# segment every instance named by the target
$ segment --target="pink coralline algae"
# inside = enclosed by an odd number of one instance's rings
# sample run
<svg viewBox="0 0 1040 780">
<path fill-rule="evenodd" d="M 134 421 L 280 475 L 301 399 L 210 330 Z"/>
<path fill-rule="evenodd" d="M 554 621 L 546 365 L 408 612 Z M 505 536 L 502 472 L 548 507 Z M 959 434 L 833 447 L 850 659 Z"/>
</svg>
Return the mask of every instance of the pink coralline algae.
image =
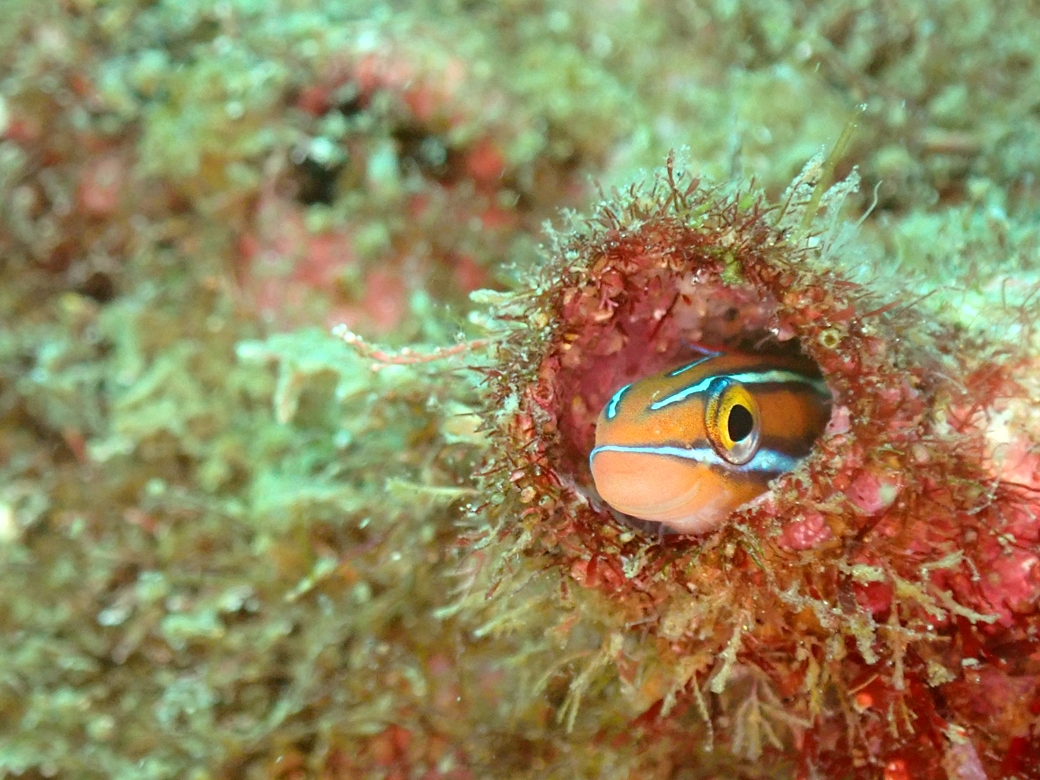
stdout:
<svg viewBox="0 0 1040 780">
<path fill-rule="evenodd" d="M 298 85 L 286 97 L 287 108 L 304 130 L 288 161 L 274 157 L 264 166 L 264 179 L 238 242 L 237 272 L 246 296 L 264 317 L 282 326 L 313 322 L 316 316 L 330 324 L 342 323 L 364 332 L 386 334 L 402 327 L 409 313 L 409 299 L 420 291 L 451 300 L 495 283 L 490 267 L 507 253 L 515 235 L 538 224 L 542 215 L 530 212 L 543 196 L 555 205 L 562 201 L 537 159 L 528 172 L 544 192 L 520 202 L 521 177 L 507 154 L 521 121 L 488 120 L 506 111 L 506 97 L 488 87 L 463 60 L 437 47 L 416 47 L 386 34 L 330 53 L 311 83 Z M 581 191 L 567 174 L 558 185 Z"/>
<path fill-rule="evenodd" d="M 556 240 L 548 262 L 528 290 L 497 301 L 499 321 L 514 324 L 487 373 L 493 391 L 494 451 L 486 467 L 487 492 L 505 499 L 478 509 L 489 523 L 482 542 L 522 556 L 526 566 L 554 570 L 570 587 L 597 593 L 560 631 L 582 625 L 605 636 L 599 662 L 619 679 L 617 711 L 635 713 L 630 739 L 674 740 L 673 764 L 692 767 L 691 743 L 734 766 L 776 766 L 777 776 L 931 779 L 1040 776 L 1040 642 L 1037 638 L 1040 585 L 1040 458 L 1035 454 L 1040 433 L 1028 361 L 965 339 L 897 298 L 844 277 L 842 253 L 855 252 L 832 218 L 850 181 L 819 197 L 820 164 L 816 160 L 776 206 L 747 190 L 715 188 L 689 178 L 674 162 L 649 184 L 618 193 Z M 808 459 L 773 482 L 770 491 L 734 512 L 722 528 L 700 537 L 669 534 L 611 510 L 596 494 L 587 466 L 596 417 L 618 387 L 689 357 L 704 347 L 804 355 L 816 363 L 834 398 L 831 421 Z M 489 567 L 489 594 L 523 571 Z"/>
</svg>

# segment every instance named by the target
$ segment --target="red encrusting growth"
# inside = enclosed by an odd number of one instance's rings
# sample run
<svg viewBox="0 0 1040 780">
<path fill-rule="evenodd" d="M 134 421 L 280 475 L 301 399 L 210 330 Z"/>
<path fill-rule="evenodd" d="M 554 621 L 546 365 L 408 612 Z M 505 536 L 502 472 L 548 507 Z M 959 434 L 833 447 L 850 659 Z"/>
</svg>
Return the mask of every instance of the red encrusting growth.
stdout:
<svg viewBox="0 0 1040 780">
<path fill-rule="evenodd" d="M 582 191 L 571 170 L 542 170 L 543 160 L 523 172 L 507 154 L 518 132 L 502 120 L 488 121 L 508 104 L 505 96 L 487 86 L 464 60 L 444 50 L 418 50 L 393 35 L 385 34 L 329 54 L 314 82 L 294 88 L 285 101 L 305 130 L 288 161 L 273 155 L 264 166 L 264 177 L 246 216 L 237 247 L 236 270 L 245 298 L 268 320 L 280 327 L 322 320 L 331 325 L 341 323 L 370 334 L 386 334 L 406 327 L 411 300 L 418 294 L 457 301 L 473 290 L 497 284 L 493 268 L 519 234 L 535 232 L 543 216 L 567 200 L 560 189 Z M 529 195 L 524 189 L 527 175 L 539 188 Z M 550 172 L 559 185 L 548 186 Z"/>
<path fill-rule="evenodd" d="M 1021 373 L 1013 361 L 986 362 L 984 350 L 960 348 L 955 333 L 842 277 L 831 230 L 800 231 L 798 209 L 808 204 L 804 180 L 784 207 L 773 207 L 753 193 L 712 188 L 683 176 L 671 163 L 650 186 L 620 193 L 556 242 L 549 265 L 527 293 L 500 305 L 500 318 L 517 324 L 487 375 L 493 391 L 496 446 L 487 470 L 487 490 L 507 500 L 484 508 L 493 522 L 486 540 L 524 551 L 532 567 L 552 566 L 564 577 L 609 597 L 610 615 L 592 605 L 581 617 L 590 626 L 627 637 L 635 649 L 609 654 L 618 678 L 641 681 L 626 688 L 629 705 L 644 708 L 648 739 L 690 738 L 692 722 L 700 741 L 740 762 L 768 754 L 806 777 L 895 777 L 918 780 L 1036 772 L 1024 755 L 1040 754 L 1031 705 L 1040 699 L 1036 601 L 1040 593 L 1040 478 L 1033 452 L 1040 426 L 1018 428 L 1007 420 L 1023 420 Z M 587 465 L 596 416 L 616 388 L 695 353 L 695 346 L 803 352 L 817 363 L 835 398 L 831 423 L 809 459 L 709 537 L 663 536 L 617 517 L 595 497 Z M 496 582 L 518 574 L 500 568 L 488 575 Z M 676 744 L 675 762 L 685 764 L 688 748 Z"/>
</svg>

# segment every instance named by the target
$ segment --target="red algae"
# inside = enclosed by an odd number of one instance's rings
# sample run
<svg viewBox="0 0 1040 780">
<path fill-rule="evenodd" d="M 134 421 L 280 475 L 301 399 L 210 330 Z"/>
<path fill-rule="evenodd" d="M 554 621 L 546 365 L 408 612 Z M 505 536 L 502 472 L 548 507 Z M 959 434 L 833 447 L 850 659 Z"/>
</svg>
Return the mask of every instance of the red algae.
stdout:
<svg viewBox="0 0 1040 780">
<path fill-rule="evenodd" d="M 322 321 L 381 336 L 421 327 L 409 313 L 409 300 L 416 296 L 459 302 L 474 289 L 503 283 L 498 269 L 502 256 L 516 256 L 522 236 L 536 234 L 541 220 L 565 202 L 576 202 L 585 193 L 572 160 L 555 163 L 532 152 L 524 138 L 528 118 L 510 116 L 516 103 L 469 62 L 451 52 L 457 42 L 442 39 L 436 29 L 414 29 L 408 34 L 372 28 L 327 51 L 307 79 L 286 90 L 285 107 L 302 127 L 287 161 L 274 154 L 265 163 L 258 197 L 251 203 L 238 244 L 237 270 L 241 288 L 262 316 L 282 328 Z M 414 45 L 417 34 L 431 36 L 420 46 Z"/>
<path fill-rule="evenodd" d="M 592 215 L 556 237 L 548 262 L 528 290 L 494 299 L 504 336 L 488 374 L 494 452 L 485 467 L 484 493 L 503 497 L 476 512 L 486 528 L 473 541 L 497 551 L 483 556 L 489 598 L 523 591 L 524 571 L 553 570 L 581 609 L 560 624 L 564 635 L 582 628 L 605 637 L 592 662 L 571 679 L 562 718 L 569 728 L 591 679 L 614 676 L 624 710 L 633 713 L 631 738 L 671 745 L 673 766 L 691 766 L 690 744 L 731 768 L 768 756 L 777 776 L 939 779 L 1031 772 L 1040 745 L 1031 728 L 1040 686 L 1036 603 L 1040 590 L 1036 426 L 1008 423 L 1027 415 L 1026 397 L 1009 363 L 983 362 L 980 351 L 923 319 L 913 308 L 844 277 L 835 258 L 848 250 L 834 216 L 853 179 L 818 197 L 820 160 L 809 165 L 777 207 L 748 189 L 720 188 L 693 179 L 672 160 L 651 182 L 609 195 Z M 808 460 L 773 482 L 771 491 L 736 511 L 722 529 L 702 537 L 665 535 L 611 512 L 595 495 L 587 465 L 596 415 L 617 387 L 694 354 L 702 347 L 802 353 L 816 362 L 835 399 L 831 422 Z M 624 729 L 620 722 L 600 721 L 593 729 Z"/>
</svg>

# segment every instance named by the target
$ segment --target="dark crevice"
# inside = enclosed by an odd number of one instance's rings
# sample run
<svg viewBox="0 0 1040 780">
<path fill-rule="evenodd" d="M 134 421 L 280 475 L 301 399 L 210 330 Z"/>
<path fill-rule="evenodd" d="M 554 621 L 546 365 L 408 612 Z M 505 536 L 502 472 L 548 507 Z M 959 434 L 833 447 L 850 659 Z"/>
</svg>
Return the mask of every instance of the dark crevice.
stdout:
<svg viewBox="0 0 1040 780">
<path fill-rule="evenodd" d="M 448 146 L 438 135 L 427 132 L 424 128 L 415 126 L 404 126 L 395 129 L 391 134 L 397 145 L 401 169 L 403 174 L 417 173 L 424 178 L 435 181 L 443 185 L 451 185 L 463 177 L 462 164 L 462 154 Z"/>
<path fill-rule="evenodd" d="M 94 272 L 77 288 L 77 292 L 84 296 L 103 304 L 110 302 L 116 295 L 116 286 L 114 281 L 109 274 L 101 272 Z"/>
<path fill-rule="evenodd" d="M 295 165 L 296 183 L 297 188 L 296 199 L 299 203 L 309 206 L 318 204 L 329 205 L 335 201 L 338 193 L 338 178 L 344 167 L 344 163 L 337 164 L 332 166 L 326 166 L 310 158 L 305 158 Z"/>
</svg>

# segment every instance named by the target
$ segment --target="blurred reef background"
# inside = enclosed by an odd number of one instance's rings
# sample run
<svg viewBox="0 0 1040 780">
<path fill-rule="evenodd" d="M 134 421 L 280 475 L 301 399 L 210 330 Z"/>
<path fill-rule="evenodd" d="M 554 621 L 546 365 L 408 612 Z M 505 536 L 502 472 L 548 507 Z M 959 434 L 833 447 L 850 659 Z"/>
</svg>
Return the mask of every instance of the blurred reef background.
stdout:
<svg viewBox="0 0 1040 780">
<path fill-rule="evenodd" d="M 364 0 L 0 0 L 0 778 L 235 778 L 788 777 L 790 765 L 683 767 L 672 762 L 669 745 L 615 741 L 591 726 L 611 719 L 610 690 L 587 696 L 581 715 L 564 709 L 571 650 L 547 670 L 543 650 L 555 641 L 533 613 L 468 615 L 457 598 L 466 571 L 467 505 L 479 504 L 474 474 L 486 455 L 481 376 L 464 360 L 380 368 L 329 332 L 339 322 L 375 343 L 426 350 L 485 335 L 478 288 L 509 292 L 539 265 L 544 222 L 589 205 L 681 146 L 692 169 L 717 181 L 750 180 L 775 200 L 811 157 L 859 121 L 837 174 L 858 168 L 864 186 L 846 205 L 850 221 L 861 219 L 858 277 L 909 301 L 944 285 L 919 305 L 956 318 L 967 333 L 1006 326 L 985 317 L 997 279 L 1008 296 L 1029 294 L 1040 266 L 1040 5 L 969 0 L 862 2 L 554 0 L 368 2 Z"/>
</svg>

